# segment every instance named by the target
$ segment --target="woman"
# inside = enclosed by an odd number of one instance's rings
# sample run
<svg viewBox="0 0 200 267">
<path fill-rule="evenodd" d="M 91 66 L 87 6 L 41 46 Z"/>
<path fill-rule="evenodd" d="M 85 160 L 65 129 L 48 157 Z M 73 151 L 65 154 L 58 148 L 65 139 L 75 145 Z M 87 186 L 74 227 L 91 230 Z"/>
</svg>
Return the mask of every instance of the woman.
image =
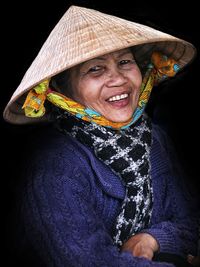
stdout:
<svg viewBox="0 0 200 267">
<path fill-rule="evenodd" d="M 177 167 L 171 157 L 171 148 L 165 135 L 144 112 L 153 86 L 174 75 L 191 61 L 195 53 L 195 48 L 189 43 L 148 27 L 85 8 L 71 6 L 53 30 L 6 107 L 3 116 L 8 122 L 20 124 L 47 121 L 55 127 L 50 127 L 45 124 L 39 135 L 32 140 L 33 146 L 28 148 L 29 155 L 25 176 L 25 181 L 20 192 L 22 196 L 21 209 L 21 216 L 27 243 L 24 248 L 31 247 L 33 266 L 174 266 L 164 261 L 171 261 L 182 266 L 187 255 L 196 253 L 198 223 L 190 209 L 188 197 L 185 193 Z M 154 262 L 159 258 L 163 263 Z M 163 259 L 162 255 L 170 256 Z"/>
</svg>

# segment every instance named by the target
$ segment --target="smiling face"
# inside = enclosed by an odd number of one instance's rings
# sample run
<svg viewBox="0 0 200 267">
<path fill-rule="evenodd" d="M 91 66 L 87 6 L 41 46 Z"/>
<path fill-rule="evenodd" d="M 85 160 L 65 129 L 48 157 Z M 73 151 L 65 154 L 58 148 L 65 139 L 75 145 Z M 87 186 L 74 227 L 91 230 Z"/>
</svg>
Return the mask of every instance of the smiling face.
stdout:
<svg viewBox="0 0 200 267">
<path fill-rule="evenodd" d="M 71 88 L 73 88 L 72 94 L 67 96 L 69 96 L 81 104 L 98 112 L 107 119 L 114 122 L 126 122 L 131 118 L 137 106 L 139 97 L 141 82 L 142 84 L 142 75 L 135 61 L 130 49 L 124 49 L 116 52 L 110 53 L 88 61 L 72 68 L 69 73 L 70 77 Z"/>
</svg>

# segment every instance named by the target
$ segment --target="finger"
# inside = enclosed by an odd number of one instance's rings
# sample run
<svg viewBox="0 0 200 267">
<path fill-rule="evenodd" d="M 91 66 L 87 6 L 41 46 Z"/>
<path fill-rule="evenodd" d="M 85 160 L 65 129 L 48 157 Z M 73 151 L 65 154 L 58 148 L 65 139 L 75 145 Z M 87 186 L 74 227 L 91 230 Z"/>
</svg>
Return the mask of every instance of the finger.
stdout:
<svg viewBox="0 0 200 267">
<path fill-rule="evenodd" d="M 187 256 L 187 259 L 188 263 L 192 264 L 194 259 L 194 256 L 190 254 Z"/>
<path fill-rule="evenodd" d="M 147 259 L 152 260 L 153 256 L 153 251 L 150 249 L 141 249 L 137 250 L 139 249 L 134 249 L 133 251 L 133 255 L 137 257 L 143 257 Z"/>
</svg>

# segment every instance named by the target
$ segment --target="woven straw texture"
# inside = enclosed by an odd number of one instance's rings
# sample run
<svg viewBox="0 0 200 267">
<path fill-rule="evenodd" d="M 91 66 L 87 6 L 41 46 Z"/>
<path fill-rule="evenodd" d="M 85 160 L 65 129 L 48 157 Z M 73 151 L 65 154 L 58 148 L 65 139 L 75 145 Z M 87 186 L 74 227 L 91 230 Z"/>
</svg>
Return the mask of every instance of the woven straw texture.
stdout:
<svg viewBox="0 0 200 267">
<path fill-rule="evenodd" d="M 182 68 L 191 61 L 195 54 L 195 49 L 193 45 L 185 41 L 170 35 L 140 24 L 129 21 L 94 10 L 76 6 L 71 6 L 63 16 L 52 31 L 33 62 L 25 74 L 20 84 L 12 96 L 4 111 L 4 119 L 11 123 L 20 124 L 37 122 L 46 120 L 46 116 L 36 119 L 25 117 L 22 109 L 22 105 L 26 94 L 29 90 L 42 81 L 53 76 L 62 71 L 83 62 L 98 56 L 124 48 L 129 47 L 136 46 L 135 51 L 135 56 L 141 63 L 149 57 L 153 50 L 157 50 L 161 51 L 165 54 L 174 57 Z"/>
</svg>

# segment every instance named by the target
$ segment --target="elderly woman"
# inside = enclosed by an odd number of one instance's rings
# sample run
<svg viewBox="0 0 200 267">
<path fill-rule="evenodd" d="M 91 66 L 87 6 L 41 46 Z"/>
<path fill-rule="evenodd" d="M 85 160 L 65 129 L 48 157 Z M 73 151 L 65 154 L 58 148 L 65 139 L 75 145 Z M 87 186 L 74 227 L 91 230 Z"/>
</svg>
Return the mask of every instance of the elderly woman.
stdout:
<svg viewBox="0 0 200 267">
<path fill-rule="evenodd" d="M 28 149 L 29 157 L 26 165 L 25 178 L 21 191 L 21 217 L 27 242 L 25 248 L 31 248 L 33 266 L 122 266 L 173 266 L 172 264 L 155 262 L 156 260 L 164 261 L 159 255 L 173 255 L 174 264 L 183 264 L 187 254 L 196 254 L 198 224 L 196 219 L 190 210 L 190 204 L 173 158 L 171 158 L 171 148 L 165 135 L 144 112 L 152 87 L 172 76 L 190 62 L 195 53 L 195 48 L 189 43 L 145 26 L 85 8 L 72 6 L 64 15 L 52 32 L 5 109 L 3 118 L 12 123 L 21 124 L 48 120 L 51 126 L 44 124 L 39 135 L 34 134 L 33 146 Z"/>
</svg>

